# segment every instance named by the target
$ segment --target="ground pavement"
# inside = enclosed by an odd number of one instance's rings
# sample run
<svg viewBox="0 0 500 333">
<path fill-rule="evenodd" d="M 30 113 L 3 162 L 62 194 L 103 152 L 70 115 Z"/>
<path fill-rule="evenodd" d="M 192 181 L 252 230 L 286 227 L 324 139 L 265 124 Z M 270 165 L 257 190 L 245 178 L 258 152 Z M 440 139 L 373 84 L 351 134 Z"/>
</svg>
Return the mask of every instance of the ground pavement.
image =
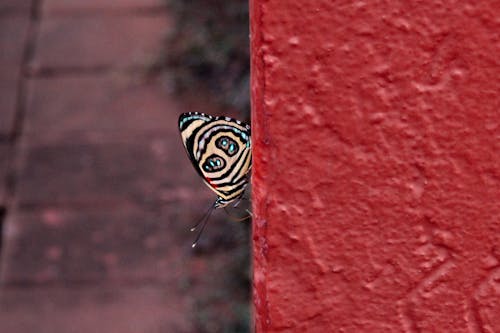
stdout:
<svg viewBox="0 0 500 333">
<path fill-rule="evenodd" d="M 178 114 L 202 105 L 205 112 L 208 104 L 201 96 L 188 102 L 176 99 L 169 91 L 168 73 L 160 70 L 165 49 L 164 36 L 173 25 L 167 9 L 160 0 L 123 0 L 119 1 L 81 0 L 0 0 L 0 205 L 0 224 L 2 235 L 0 246 L 0 314 L 1 332 L 73 333 L 104 332 L 217 332 L 232 326 L 230 317 L 246 318 L 245 294 L 233 279 L 245 280 L 241 273 L 245 252 L 235 250 L 244 243 L 246 234 L 240 225 L 224 223 L 224 217 L 216 218 L 196 253 L 189 247 L 194 235 L 188 233 L 188 226 L 199 217 L 214 197 L 201 183 L 191 168 L 180 143 L 176 125 Z"/>
</svg>

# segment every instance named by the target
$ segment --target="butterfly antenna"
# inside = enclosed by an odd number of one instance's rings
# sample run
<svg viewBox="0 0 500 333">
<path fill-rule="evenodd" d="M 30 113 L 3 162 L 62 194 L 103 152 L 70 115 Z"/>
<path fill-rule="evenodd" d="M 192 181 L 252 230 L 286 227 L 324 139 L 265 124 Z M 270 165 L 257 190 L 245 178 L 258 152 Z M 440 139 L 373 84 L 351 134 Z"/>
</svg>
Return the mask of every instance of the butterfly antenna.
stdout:
<svg viewBox="0 0 500 333">
<path fill-rule="evenodd" d="M 191 228 L 190 229 L 191 232 L 195 231 L 202 222 L 211 215 L 212 212 L 215 207 L 215 203 L 213 204 L 212 204 L 206 212 L 198 221 L 195 225 Z"/>
<path fill-rule="evenodd" d="M 203 220 L 202 220 L 203 222 L 201 226 L 201 228 L 197 235 L 195 240 L 192 244 L 192 248 L 196 247 L 197 244 L 206 226 L 212 211 L 215 207 L 216 206 L 211 206 L 207 214 L 205 214 L 205 216 Z M 196 228 L 190 230 L 192 230 L 192 231 Z"/>
</svg>

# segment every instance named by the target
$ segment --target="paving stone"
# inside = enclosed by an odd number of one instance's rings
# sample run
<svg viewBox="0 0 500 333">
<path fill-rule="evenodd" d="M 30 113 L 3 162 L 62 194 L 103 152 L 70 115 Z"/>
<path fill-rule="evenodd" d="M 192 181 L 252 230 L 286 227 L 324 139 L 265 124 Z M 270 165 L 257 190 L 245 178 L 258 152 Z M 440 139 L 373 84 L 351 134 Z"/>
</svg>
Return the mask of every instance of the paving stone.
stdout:
<svg viewBox="0 0 500 333">
<path fill-rule="evenodd" d="M 14 67 L 13 69 L 17 71 L 22 61 L 22 56 L 24 51 L 29 24 L 29 17 L 0 17 L 0 66 L 4 71 L 7 66 L 7 68 Z"/>
<path fill-rule="evenodd" d="M 163 208 L 153 207 L 140 209 L 129 206 L 122 206 L 105 209 L 68 209 L 46 208 L 34 211 L 21 211 L 10 214 L 5 223 L 5 261 L 2 268 L 2 284 L 20 283 L 74 282 L 119 281 L 160 281 L 164 283 L 182 283 L 182 278 L 189 276 L 185 262 L 189 259 L 190 247 L 188 227 L 203 209 L 201 204 L 199 211 L 188 212 L 189 200 L 183 204 L 171 204 Z"/>
<path fill-rule="evenodd" d="M 29 12 L 31 5 L 32 0 L 1 0 L 0 3 L 0 12 L 21 12 L 25 13 Z"/>
<path fill-rule="evenodd" d="M 6 189 L 6 179 L 8 162 L 10 157 L 8 156 L 9 152 L 8 145 L 5 143 L 1 143 L 0 141 L 0 207 L 4 206 L 5 201 Z"/>
<path fill-rule="evenodd" d="M 164 45 L 164 37 L 168 31 L 171 23 L 169 17 L 161 13 L 157 15 L 133 16 L 92 16 L 60 17 L 48 18 L 42 21 L 34 59 L 31 65 L 32 69 L 35 73 L 39 70 L 48 69 L 55 70 L 62 69 L 116 67 L 126 67 L 149 66 L 157 63 Z"/>
<path fill-rule="evenodd" d="M 166 6 L 166 0 L 127 0 L 113 1 L 91 0 L 84 1 L 78 0 L 46 0 L 43 4 L 43 10 L 47 13 L 64 13 L 69 11 L 108 10 L 152 9 L 161 8 Z"/>
<path fill-rule="evenodd" d="M 95 142 L 67 142 L 56 145 L 23 146 L 23 166 L 19 173 L 18 192 L 18 201 L 21 206 L 59 205 L 79 205 L 104 206 L 127 202 L 146 203 L 187 191 L 205 189 L 205 193 L 211 192 L 202 183 L 190 164 L 178 136 L 135 136 L 130 134 L 121 141 L 101 143 L 98 138 Z"/>
<path fill-rule="evenodd" d="M 49 138 L 63 140 L 72 139 L 87 132 L 106 134 L 146 131 L 160 131 L 169 132 L 177 138 L 177 117 L 182 111 L 178 104 L 173 102 L 161 80 L 150 80 L 138 79 L 137 75 L 124 74 L 79 76 L 52 78 L 40 78 L 29 81 L 25 134 L 36 141 Z"/>
<path fill-rule="evenodd" d="M 22 57 L 25 45 L 29 22 L 28 17 L 2 17 L 0 20 L 0 109 L 0 138 L 8 136 L 12 130 L 16 109 L 18 84 L 20 72 L 20 67 L 22 63 Z"/>
<path fill-rule="evenodd" d="M 189 227 L 202 216 L 209 202 L 198 198 L 187 198 L 167 205 L 143 207 L 122 206 L 104 209 L 46 208 L 33 211 L 23 210 L 9 213 L 4 225 L 4 251 L 1 281 L 2 285 L 39 284 L 96 283 L 106 281 L 116 283 L 150 283 L 154 282 L 181 286 L 190 284 L 191 265 L 194 259 L 191 245 L 195 235 L 189 231 Z M 208 252 L 221 247 L 227 252 L 244 243 L 244 225 L 231 223 L 223 212 L 219 212 L 211 217 L 211 226 L 203 236 L 203 240 L 200 244 L 202 250 Z M 222 264 L 218 269 L 222 271 L 229 261 L 222 256 Z M 219 260 L 215 259 L 212 264 L 216 266 Z M 212 273 L 219 275 L 221 271 Z"/>
<path fill-rule="evenodd" d="M 193 298 L 192 308 L 183 311 L 193 317 L 192 323 L 207 328 L 193 331 L 222 332 L 234 332 L 233 326 L 248 322 L 248 258 L 248 225 L 230 222 L 223 212 L 213 215 L 210 222 L 197 249 L 192 250 L 190 245 L 194 236 L 187 228 L 201 215 L 206 205 L 201 205 L 199 200 L 187 200 L 163 206 L 159 209 L 145 210 L 129 207 L 120 207 L 115 209 L 77 210 L 47 208 L 30 212 L 24 211 L 11 213 L 5 224 L 4 247 L 0 296 L 0 321 L 19 326 L 19 315 L 27 296 L 18 295 L 11 289 L 30 285 L 28 292 L 39 289 L 50 290 L 51 286 L 72 286 L 73 290 L 83 286 L 101 285 L 106 286 L 130 286 L 157 285 L 165 287 L 169 300 L 182 302 L 182 294 L 189 295 Z M 83 312 L 78 294 L 62 295 L 64 302 L 56 295 L 49 303 L 35 304 L 40 302 L 35 291 L 33 298 L 34 308 L 24 308 L 30 318 L 38 307 L 57 307 L 60 302 Z M 124 306 L 134 303 L 122 297 L 113 306 Z M 170 313 L 165 313 L 166 323 L 170 322 Z M 142 309 L 143 303 L 139 302 L 136 309 Z M 25 332 L 21 330 L 9 330 L 13 332 Z M 29 332 L 30 327 L 21 327 Z M 165 311 L 169 311 L 167 304 Z M 92 332 L 101 330 L 87 330 Z"/>
<path fill-rule="evenodd" d="M 0 139 L 4 139 L 8 137 L 12 132 L 13 128 L 17 105 L 18 83 L 19 77 L 10 71 L 6 73 L 0 69 Z"/>
<path fill-rule="evenodd" d="M 232 332 L 242 303 L 246 304 L 248 276 L 234 276 L 248 258 L 242 225 L 229 222 L 224 214 L 213 217 L 197 248 L 193 251 L 190 246 L 194 236 L 187 228 L 202 215 L 215 196 L 201 181 L 189 163 L 177 132 L 177 113 L 189 110 L 172 102 L 158 80 L 140 80 L 136 74 L 93 74 L 86 69 L 145 67 L 156 62 L 171 23 L 166 13 L 153 13 L 161 0 L 80 1 L 72 0 L 49 0 L 40 2 L 44 10 L 32 66 L 34 78 L 29 81 L 26 120 L 20 148 L 16 206 L 9 210 L 4 225 L 0 283 L 0 331 L 21 333 L 146 332 Z M 12 124 L 15 108 L 21 56 L 15 48 L 3 53 L 4 45 L 11 47 L 11 38 L 24 30 L 8 28 L 12 32 L 0 34 L 0 131 L 10 132 Z M 0 11 L 8 4 L 20 9 L 27 0 L 5 0 L 0 5 Z M 101 11 L 127 11 L 127 16 L 106 13 L 92 16 L 82 11 Z M 212 113 L 207 105 L 202 105 L 204 112 Z M 4 152 L 0 144 L 0 159 Z"/>
<path fill-rule="evenodd" d="M 169 286 L 158 287 L 150 286 L 145 286 L 132 288 L 119 287 L 37 288 L 3 290 L 0 296 L 0 321 L 2 325 L 2 332 L 29 333 L 77 333 L 104 332 L 135 333 L 139 332 L 162 333 L 172 332 L 181 333 L 194 331 L 190 320 L 189 299 L 177 290 Z"/>
</svg>

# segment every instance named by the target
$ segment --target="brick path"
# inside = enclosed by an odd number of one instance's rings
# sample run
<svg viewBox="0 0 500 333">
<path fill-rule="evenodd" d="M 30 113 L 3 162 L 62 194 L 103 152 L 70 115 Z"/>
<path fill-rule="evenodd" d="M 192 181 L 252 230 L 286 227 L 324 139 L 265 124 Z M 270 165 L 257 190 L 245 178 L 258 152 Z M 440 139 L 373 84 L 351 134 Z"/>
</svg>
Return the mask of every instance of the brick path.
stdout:
<svg viewBox="0 0 500 333">
<path fill-rule="evenodd" d="M 177 114 L 190 110 L 192 105 L 207 105 L 204 100 L 187 103 L 173 99 L 168 93 L 168 81 L 163 74 L 151 74 L 159 63 L 164 44 L 163 39 L 172 22 L 161 0 L 126 0 L 110 2 L 97 0 L 1 0 L 0 5 L 0 163 L 0 210 L 3 238 L 0 248 L 0 315 L 1 331 L 21 333 L 96 332 L 181 332 L 210 331 L 219 331 L 240 303 L 228 302 L 227 298 L 240 297 L 228 281 L 235 276 L 221 273 L 241 266 L 242 256 L 234 256 L 235 248 L 245 244 L 245 232 L 240 225 L 227 223 L 222 215 L 216 219 L 200 244 L 201 251 L 194 254 L 190 247 L 193 236 L 186 231 L 215 197 L 205 189 L 191 168 L 179 140 L 176 126 Z M 208 309 L 217 306 L 217 312 Z"/>
</svg>

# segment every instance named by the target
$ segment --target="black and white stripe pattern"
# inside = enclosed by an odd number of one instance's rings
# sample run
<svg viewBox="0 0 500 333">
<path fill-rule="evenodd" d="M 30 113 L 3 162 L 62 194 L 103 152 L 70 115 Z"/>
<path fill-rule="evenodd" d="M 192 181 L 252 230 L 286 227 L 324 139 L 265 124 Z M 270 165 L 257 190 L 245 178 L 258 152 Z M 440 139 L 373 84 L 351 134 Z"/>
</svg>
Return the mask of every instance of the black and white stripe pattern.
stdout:
<svg viewBox="0 0 500 333">
<path fill-rule="evenodd" d="M 247 175 L 251 167 L 251 137 L 250 126 L 239 121 L 226 117 L 214 117 L 201 113 L 191 112 L 180 115 L 179 120 L 179 127 L 182 139 L 189 157 L 195 168 L 205 182 L 218 196 L 215 204 L 216 208 L 225 206 L 242 195 L 248 182 Z"/>
</svg>

